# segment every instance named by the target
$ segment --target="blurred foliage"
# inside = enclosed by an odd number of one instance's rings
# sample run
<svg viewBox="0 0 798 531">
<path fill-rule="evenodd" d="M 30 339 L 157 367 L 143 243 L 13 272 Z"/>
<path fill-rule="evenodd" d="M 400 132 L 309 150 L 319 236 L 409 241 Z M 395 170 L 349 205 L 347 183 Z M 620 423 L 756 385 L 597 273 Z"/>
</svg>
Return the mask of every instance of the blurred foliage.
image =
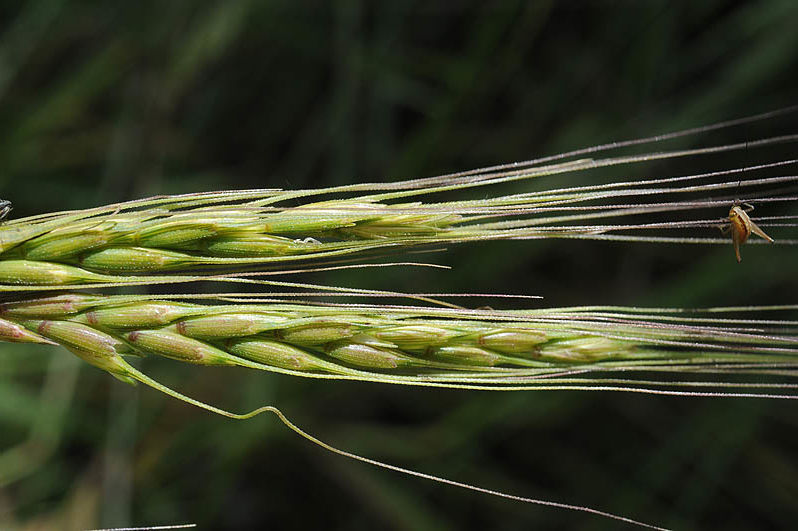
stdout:
<svg viewBox="0 0 798 531">
<path fill-rule="evenodd" d="M 154 194 L 252 187 L 299 188 L 434 175 L 700 125 L 798 103 L 798 4 L 790 0 L 751 3 L 722 1 L 476 2 L 291 2 L 78 2 L 35 0 L 0 3 L 0 197 L 14 201 L 14 216 L 77 208 Z M 307 430 L 344 449 L 430 473 L 523 495 L 581 504 L 676 528 L 787 528 L 794 525 L 798 484 L 796 415 L 792 403 L 726 399 L 685 399 L 590 393 L 471 393 L 317 381 L 145 361 L 144 369 L 188 394 L 237 411 L 272 402 Z M 201 528 L 248 529 L 256 526 L 419 529 L 614 529 L 618 525 L 589 516 L 498 500 L 377 470 L 323 453 L 266 417 L 240 423 L 212 416 L 145 389 L 133 389 L 50 348 L 2 345 L 0 357 L 0 476 L 20 478 L 0 488 L 0 528 L 71 529 L 194 522 Z M 352 286 L 424 291 L 506 292 L 545 295 L 544 305 L 609 304 L 680 306 L 796 303 L 796 248 L 751 246 L 738 266 L 729 248 L 553 241 L 488 243 L 457 247 L 427 258 L 456 266 L 452 272 L 387 270 L 306 276 L 305 280 Z M 624 178 L 676 175 L 794 157 L 794 145 L 766 150 L 625 168 Z M 796 131 L 793 117 L 682 140 L 668 146 L 719 144 Z M 598 182 L 619 176 L 606 170 L 513 184 L 513 190 Z"/>
</svg>

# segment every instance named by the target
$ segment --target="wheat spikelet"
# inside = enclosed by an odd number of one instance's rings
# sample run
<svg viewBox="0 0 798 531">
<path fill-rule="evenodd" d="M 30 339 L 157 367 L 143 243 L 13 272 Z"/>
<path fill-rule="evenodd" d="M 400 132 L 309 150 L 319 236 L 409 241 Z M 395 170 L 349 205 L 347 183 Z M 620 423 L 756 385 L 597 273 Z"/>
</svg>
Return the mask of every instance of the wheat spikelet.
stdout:
<svg viewBox="0 0 798 531">
<path fill-rule="evenodd" d="M 307 377 L 486 390 L 535 390 L 568 389 L 639 392 L 696 396 L 739 396 L 795 399 L 793 378 L 798 374 L 797 323 L 781 314 L 775 319 L 758 319 L 759 311 L 793 312 L 796 307 L 748 308 L 742 318 L 722 315 L 737 309 L 714 309 L 703 313 L 633 308 L 567 308 L 527 311 L 506 311 L 376 305 L 325 305 L 262 303 L 256 296 L 241 296 L 236 304 L 202 304 L 179 302 L 179 297 L 115 296 L 68 293 L 56 296 L 21 298 L 0 305 L 0 340 L 61 345 L 81 359 L 128 383 L 144 383 L 189 403 L 234 418 L 248 418 L 265 410 L 276 414 L 289 428 L 326 449 L 387 468 L 522 501 L 540 503 L 393 467 L 335 449 L 297 428 L 271 405 L 239 416 L 181 395 L 143 374 L 131 360 L 138 356 L 154 356 L 198 366 L 241 367 Z M 572 238 L 687 243 L 727 243 L 725 239 L 662 235 L 667 231 L 711 230 L 724 221 L 721 216 L 652 222 L 635 217 L 655 213 L 673 214 L 710 209 L 727 210 L 729 198 L 706 196 L 715 191 L 737 189 L 739 175 L 753 168 L 734 168 L 706 174 L 620 182 L 451 202 L 406 201 L 417 196 L 602 167 L 748 148 L 753 142 L 725 146 L 549 164 L 557 158 L 389 185 L 368 185 L 294 192 L 271 191 L 225 192 L 156 198 L 79 211 L 36 216 L 0 225 L 0 289 L 11 292 L 54 287 L 94 287 L 200 280 L 209 278 L 238 279 L 241 271 L 285 268 L 288 262 L 347 260 L 416 246 L 498 239 Z M 798 178 L 784 175 L 746 180 L 745 188 L 759 192 L 761 202 L 795 201 L 784 189 Z M 582 507 L 548 503 L 639 524 L 634 521 Z M 796 141 L 796 134 L 760 140 L 759 145 Z M 789 159 L 752 169 L 787 167 L 797 162 Z M 357 196 L 317 201 L 317 196 L 353 193 Z M 781 216 L 781 227 L 794 227 L 794 216 Z M 612 145 L 566 155 L 594 154 Z M 722 182 L 706 181 L 707 177 L 729 179 Z M 779 236 L 779 244 L 797 243 Z M 284 206 L 294 200 L 306 203 Z"/>
<path fill-rule="evenodd" d="M 587 153 L 595 153 L 651 141 L 660 141 L 700 131 L 689 130 L 653 138 L 602 146 L 548 158 L 437 177 L 386 184 L 369 184 L 300 191 L 263 190 L 218 192 L 157 197 L 84 210 L 41 215 L 7 221 L 0 225 L 0 291 L 15 291 L 30 286 L 99 286 L 197 280 L 201 277 L 252 270 L 282 270 L 290 262 L 308 263 L 371 257 L 414 247 L 485 240 L 563 238 L 706 244 L 729 244 L 726 238 L 708 237 L 712 230 L 726 223 L 731 196 L 710 196 L 723 190 L 737 192 L 741 185 L 759 203 L 793 202 L 789 187 L 798 180 L 794 175 L 739 179 L 748 171 L 794 167 L 796 160 L 777 161 L 748 168 L 731 168 L 710 173 L 643 180 L 635 179 L 595 185 L 444 202 L 431 201 L 434 194 L 502 184 L 523 179 L 536 179 L 604 167 L 622 167 L 641 162 L 725 152 L 798 140 L 798 135 L 786 135 L 738 144 L 592 159 L 559 160 Z M 794 215 L 756 221 L 763 226 L 794 227 Z M 798 241 L 779 234 L 775 242 L 790 245 Z M 686 214 L 703 210 L 713 213 L 696 219 Z M 652 214 L 667 216 L 653 222 Z"/>
<path fill-rule="evenodd" d="M 88 362 L 126 381 L 138 378 L 123 357 L 131 354 L 159 356 L 197 365 L 245 367 L 309 377 L 340 378 L 417 385 L 470 386 L 499 389 L 532 389 L 558 385 L 600 389 L 614 382 L 630 388 L 643 383 L 669 388 L 682 386 L 725 387 L 763 387 L 756 383 L 724 381 L 732 374 L 766 377 L 772 373 L 791 378 L 798 375 L 798 338 L 793 333 L 796 321 L 717 317 L 736 309 L 716 309 L 704 312 L 603 308 L 569 308 L 521 311 L 473 310 L 428 307 L 373 305 L 328 305 L 243 303 L 214 305 L 182 302 L 150 296 L 103 296 L 76 293 L 6 302 L 0 308 L 7 329 L 19 331 L 0 339 L 58 343 Z M 670 374 L 716 376 L 716 381 L 672 381 Z M 795 307 L 750 308 L 748 313 L 794 311 Z M 663 380 L 652 382 L 646 376 L 658 373 Z M 789 388 L 790 382 L 762 385 Z"/>
</svg>

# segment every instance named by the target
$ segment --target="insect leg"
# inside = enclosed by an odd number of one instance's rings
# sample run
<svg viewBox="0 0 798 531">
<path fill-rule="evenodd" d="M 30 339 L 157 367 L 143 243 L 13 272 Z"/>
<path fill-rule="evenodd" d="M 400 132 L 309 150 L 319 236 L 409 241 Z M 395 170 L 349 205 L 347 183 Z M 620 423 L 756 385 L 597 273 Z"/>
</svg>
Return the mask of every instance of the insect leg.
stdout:
<svg viewBox="0 0 798 531">
<path fill-rule="evenodd" d="M 734 239 L 733 242 L 734 249 L 737 261 L 739 264 L 741 261 L 740 246 L 740 242 L 736 239 Z"/>
</svg>

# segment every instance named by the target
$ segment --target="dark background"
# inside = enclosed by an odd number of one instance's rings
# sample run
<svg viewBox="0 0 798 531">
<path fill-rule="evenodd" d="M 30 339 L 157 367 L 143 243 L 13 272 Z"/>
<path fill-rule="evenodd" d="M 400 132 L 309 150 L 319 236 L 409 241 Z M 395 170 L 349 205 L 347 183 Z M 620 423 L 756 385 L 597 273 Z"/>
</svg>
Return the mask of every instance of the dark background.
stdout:
<svg viewBox="0 0 798 531">
<path fill-rule="evenodd" d="M 168 193 L 247 188 L 301 188 L 429 176 L 706 124 L 798 103 L 798 5 L 794 2 L 477 2 L 361 2 L 72 2 L 40 0 L 0 3 L 0 197 L 13 201 L 15 217 Z M 515 494 L 589 506 L 680 529 L 788 528 L 794 525 L 798 495 L 795 406 L 787 401 L 673 398 L 599 393 L 475 393 L 318 381 L 150 361 L 144 369 L 190 395 L 240 412 L 272 402 L 303 427 L 335 445 L 380 460 Z M 133 389 L 52 349 L 3 345 L 0 354 L 0 475 L 15 473 L 20 479 L 0 488 L 0 528 L 43 529 L 198 523 L 200 529 L 286 528 L 501 529 L 543 528 L 614 529 L 619 525 L 596 517 L 500 500 L 375 469 L 336 457 L 300 439 L 267 416 L 242 423 L 215 417 L 146 389 Z M 746 246 L 742 265 L 735 263 L 731 247 L 559 241 L 485 243 L 455 247 L 430 259 L 456 267 L 453 271 L 389 270 L 300 277 L 307 281 L 410 291 L 466 291 L 544 295 L 540 306 L 607 304 L 693 306 L 796 303 L 796 250 L 787 246 Z M 501 192 L 685 174 L 795 157 L 795 145 L 515 183 Z M 711 145 L 796 132 L 795 116 L 685 139 L 650 149 Z M 507 302 L 478 300 L 472 304 L 508 307 Z"/>
</svg>

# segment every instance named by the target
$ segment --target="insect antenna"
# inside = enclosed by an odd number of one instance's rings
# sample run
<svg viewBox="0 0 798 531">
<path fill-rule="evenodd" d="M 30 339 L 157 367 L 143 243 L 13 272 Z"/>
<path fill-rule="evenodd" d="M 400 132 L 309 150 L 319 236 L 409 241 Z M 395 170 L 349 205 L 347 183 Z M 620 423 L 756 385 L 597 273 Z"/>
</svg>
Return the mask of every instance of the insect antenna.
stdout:
<svg viewBox="0 0 798 531">
<path fill-rule="evenodd" d="M 740 196 L 739 192 L 741 187 L 742 176 L 746 174 L 750 166 L 750 162 L 749 141 L 744 142 L 744 162 L 743 171 L 740 176 L 735 192 L 735 196 L 734 205 L 738 207 L 741 203 Z"/>
</svg>

